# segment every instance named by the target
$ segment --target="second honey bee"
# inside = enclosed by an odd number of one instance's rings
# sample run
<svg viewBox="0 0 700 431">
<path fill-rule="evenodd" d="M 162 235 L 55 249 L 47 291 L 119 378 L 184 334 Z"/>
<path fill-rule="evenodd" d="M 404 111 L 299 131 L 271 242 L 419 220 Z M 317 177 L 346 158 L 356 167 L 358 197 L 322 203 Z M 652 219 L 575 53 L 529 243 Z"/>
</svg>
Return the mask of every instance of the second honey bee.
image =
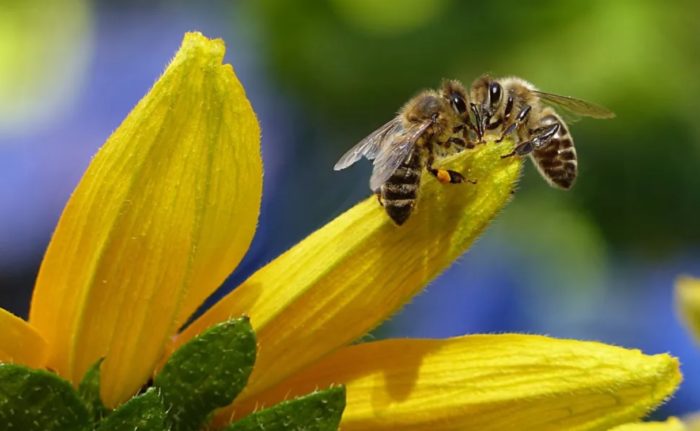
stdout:
<svg viewBox="0 0 700 431">
<path fill-rule="evenodd" d="M 363 157 L 373 161 L 373 170 L 370 181 L 370 189 L 376 193 L 387 213 L 397 225 L 402 225 L 410 216 L 415 206 L 421 178 L 422 170 L 426 169 L 442 183 L 462 183 L 468 180 L 458 172 L 434 167 L 435 159 L 461 151 L 473 145 L 469 137 L 470 129 L 476 131 L 476 126 L 471 122 L 469 112 L 471 106 L 465 89 L 460 82 L 452 80 L 444 81 L 439 91 L 425 91 L 416 96 L 404 105 L 395 118 L 373 132 L 343 155 L 334 167 L 335 171 L 344 169 L 353 164 Z"/>
<path fill-rule="evenodd" d="M 553 107 L 563 108 L 573 114 L 601 119 L 611 118 L 615 116 L 613 112 L 601 106 L 575 98 L 547 93 L 537 90 L 531 83 L 516 77 L 497 79 L 484 75 L 473 82 L 470 91 L 470 96 L 474 105 L 476 129 L 480 142 L 486 132 L 499 135 L 498 142 L 515 133 L 516 149 L 502 157 L 529 155 L 541 174 L 550 185 L 567 190 L 572 187 L 577 175 L 577 156 L 573 141 L 565 122 Z"/>
</svg>

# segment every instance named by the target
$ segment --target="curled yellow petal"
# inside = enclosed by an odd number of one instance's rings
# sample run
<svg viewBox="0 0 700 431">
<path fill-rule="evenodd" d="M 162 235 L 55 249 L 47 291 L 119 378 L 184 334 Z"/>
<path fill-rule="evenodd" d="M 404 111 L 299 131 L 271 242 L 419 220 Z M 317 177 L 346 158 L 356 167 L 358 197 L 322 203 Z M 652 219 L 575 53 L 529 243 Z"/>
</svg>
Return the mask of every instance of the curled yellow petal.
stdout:
<svg viewBox="0 0 700 431">
<path fill-rule="evenodd" d="M 236 315 L 248 314 L 256 332 L 259 348 L 256 364 L 246 389 L 238 399 L 246 399 L 332 351 L 353 341 L 375 327 L 408 301 L 457 258 L 463 254 L 510 198 L 519 175 L 522 162 L 517 158 L 500 159 L 502 155 L 510 151 L 512 143 L 489 143 L 454 157 L 444 166 L 460 171 L 468 178 L 477 180 L 479 184 L 443 185 L 424 173 L 417 210 L 402 227 L 395 226 L 374 197 L 366 199 L 311 235 L 257 272 L 198 319 L 178 337 L 177 344 L 182 343 L 212 324 Z"/>
<path fill-rule="evenodd" d="M 102 395 L 106 404 L 113 406 L 134 393 L 148 378 L 167 341 L 185 319 L 224 279 L 244 255 L 254 232 L 260 204 L 262 180 L 258 122 L 230 65 L 221 65 L 225 48 L 221 40 L 210 40 L 197 33 L 190 33 L 164 74 L 118 128 L 94 158 L 64 210 L 42 264 L 33 297 L 30 320 L 51 345 L 49 365 L 74 382 L 100 357 L 107 356 L 102 366 Z"/>
<path fill-rule="evenodd" d="M 637 420 L 666 399 L 676 388 L 681 380 L 678 361 L 667 354 L 648 356 L 640 352 L 593 342 L 554 339 L 541 336 L 508 334 L 466 336 L 443 340 L 388 340 L 347 347 L 336 352 L 272 389 L 236 406 L 233 415 L 239 417 L 255 408 L 332 384 L 346 384 L 347 402 L 340 427 L 345 431 L 403 430 L 407 431 L 488 430 L 529 430 L 548 431 L 605 430 L 616 425 Z"/>
<path fill-rule="evenodd" d="M 1 308 L 0 309 L 0 362 L 15 363 L 29 366 L 35 368 L 45 367 L 47 355 L 47 347 L 46 342 L 41 335 L 24 320 Z"/>
<path fill-rule="evenodd" d="M 676 283 L 676 302 L 678 313 L 695 338 L 700 342 L 700 279 L 688 277 L 680 277 Z"/>
<path fill-rule="evenodd" d="M 686 431 L 687 427 L 678 418 L 672 417 L 662 422 L 642 422 L 626 424 L 613 428 L 609 431 Z"/>
</svg>

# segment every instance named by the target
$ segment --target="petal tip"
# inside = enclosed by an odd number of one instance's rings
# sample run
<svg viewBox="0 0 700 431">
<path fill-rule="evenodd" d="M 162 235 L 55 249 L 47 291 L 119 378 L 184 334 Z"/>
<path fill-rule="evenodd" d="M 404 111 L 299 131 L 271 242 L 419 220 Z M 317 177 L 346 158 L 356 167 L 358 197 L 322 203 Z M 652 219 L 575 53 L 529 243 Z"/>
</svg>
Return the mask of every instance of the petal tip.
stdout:
<svg viewBox="0 0 700 431">
<path fill-rule="evenodd" d="M 181 47 L 181 52 L 188 56 L 192 55 L 193 53 L 204 54 L 210 57 L 212 63 L 221 64 L 226 50 L 225 44 L 222 39 L 209 39 L 200 32 L 188 32 L 184 35 Z"/>
<path fill-rule="evenodd" d="M 667 353 L 655 355 L 651 357 L 658 359 L 660 368 L 661 374 L 669 376 L 674 383 L 675 381 L 676 387 L 682 380 L 682 375 L 680 370 L 681 366 L 680 361 L 678 358 Z"/>
</svg>

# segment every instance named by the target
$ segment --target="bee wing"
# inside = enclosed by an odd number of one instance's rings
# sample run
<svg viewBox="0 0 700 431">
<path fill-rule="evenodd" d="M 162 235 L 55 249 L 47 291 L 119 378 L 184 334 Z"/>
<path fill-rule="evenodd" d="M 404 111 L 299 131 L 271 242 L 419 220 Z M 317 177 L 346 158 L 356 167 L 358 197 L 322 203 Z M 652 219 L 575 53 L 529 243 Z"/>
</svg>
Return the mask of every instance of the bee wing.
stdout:
<svg viewBox="0 0 700 431">
<path fill-rule="evenodd" d="M 334 166 L 334 170 L 337 171 L 344 169 L 358 161 L 363 156 L 369 160 L 375 159 L 383 144 L 389 138 L 404 131 L 400 118 L 396 117 L 379 128 L 362 140 L 343 155 Z"/>
<path fill-rule="evenodd" d="M 380 150 L 374 161 L 374 166 L 370 182 L 370 190 L 377 191 L 386 182 L 401 164 L 411 153 L 417 141 L 433 122 L 426 121 L 399 133 L 389 136 L 390 140 L 386 144 L 381 146 Z"/>
<path fill-rule="evenodd" d="M 562 107 L 575 114 L 600 119 L 605 119 L 614 118 L 616 114 L 604 107 L 593 103 L 567 96 L 563 96 L 534 90 L 533 93 L 540 97 L 544 101 L 554 105 Z"/>
</svg>

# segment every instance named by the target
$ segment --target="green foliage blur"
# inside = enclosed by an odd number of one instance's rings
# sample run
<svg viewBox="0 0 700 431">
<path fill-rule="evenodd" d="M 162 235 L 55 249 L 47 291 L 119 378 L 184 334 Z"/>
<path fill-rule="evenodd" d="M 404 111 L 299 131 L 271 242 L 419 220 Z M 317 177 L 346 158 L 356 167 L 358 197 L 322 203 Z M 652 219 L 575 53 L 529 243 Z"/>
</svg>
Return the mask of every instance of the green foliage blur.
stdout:
<svg viewBox="0 0 700 431">
<path fill-rule="evenodd" d="M 0 139 L 6 130 L 30 128 L 52 116 L 57 112 L 69 106 L 82 82 L 92 51 L 92 40 L 90 36 L 92 21 L 90 4 L 84 0 L 64 0 L 53 2 L 46 2 L 14 0 L 0 0 Z"/>
<path fill-rule="evenodd" d="M 624 0 L 620 1 L 543 1 L 535 3 L 515 1 L 394 0 L 382 1 L 360 0 L 300 1 L 290 2 L 267 0 L 246 3 L 249 16 L 258 26 L 265 58 L 284 92 L 304 102 L 308 115 L 327 130 L 337 155 L 392 116 L 404 101 L 423 88 L 436 87 L 442 78 L 457 78 L 467 83 L 486 71 L 496 76 L 515 75 L 523 77 L 545 91 L 578 97 L 605 105 L 618 114 L 613 121 L 584 119 L 571 126 L 579 153 L 580 177 L 572 193 L 550 190 L 530 165 L 516 205 L 546 208 L 556 192 L 561 210 L 583 215 L 582 224 L 559 226 L 543 210 L 540 219 L 531 221 L 534 230 L 538 224 L 572 238 L 591 238 L 591 225 L 605 241 L 626 252 L 653 259 L 685 249 L 700 241 L 700 174 L 700 124 L 696 110 L 700 88 L 700 34 L 696 26 L 700 3 L 688 1 L 670 2 Z"/>
</svg>

